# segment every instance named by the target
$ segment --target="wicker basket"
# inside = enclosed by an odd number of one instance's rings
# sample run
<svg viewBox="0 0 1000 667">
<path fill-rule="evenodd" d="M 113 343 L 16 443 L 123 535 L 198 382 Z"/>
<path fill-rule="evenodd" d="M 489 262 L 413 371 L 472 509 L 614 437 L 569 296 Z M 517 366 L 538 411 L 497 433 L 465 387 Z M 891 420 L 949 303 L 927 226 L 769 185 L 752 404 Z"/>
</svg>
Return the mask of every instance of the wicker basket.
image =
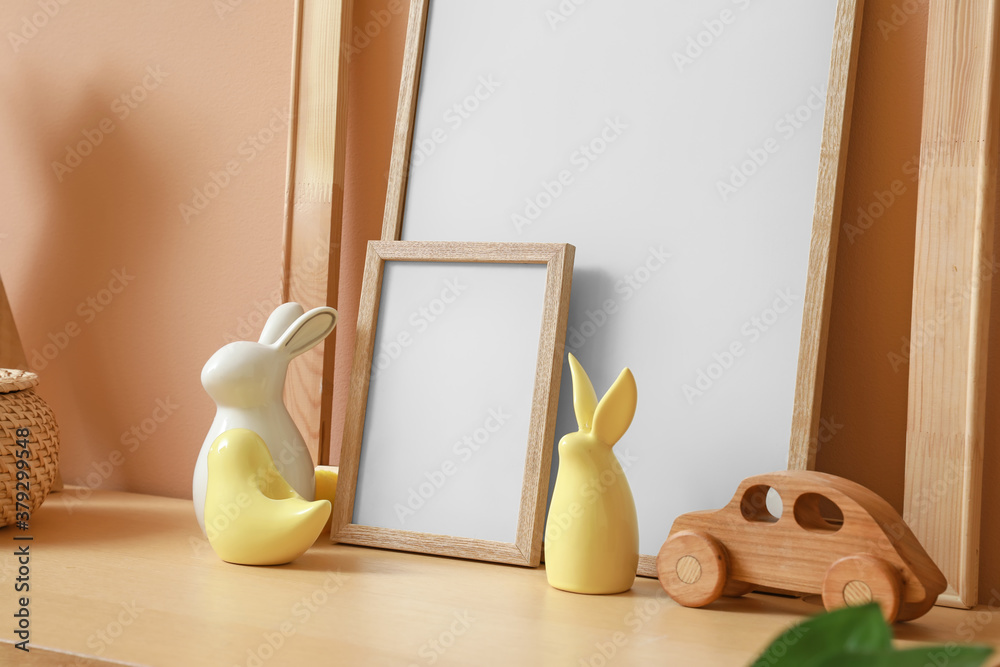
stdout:
<svg viewBox="0 0 1000 667">
<path fill-rule="evenodd" d="M 16 507 L 17 492 L 24 491 L 27 482 L 29 514 L 39 507 L 51 488 L 56 475 L 58 459 L 58 428 L 48 405 L 36 393 L 34 387 L 39 383 L 35 373 L 20 370 L 0 369 L 0 506 L 3 526 L 14 524 L 17 511 L 25 512 L 24 507 Z M 18 445 L 17 429 L 28 429 L 27 479 L 21 479 L 22 486 L 18 487 L 17 470 L 18 450 L 25 449 Z"/>
</svg>

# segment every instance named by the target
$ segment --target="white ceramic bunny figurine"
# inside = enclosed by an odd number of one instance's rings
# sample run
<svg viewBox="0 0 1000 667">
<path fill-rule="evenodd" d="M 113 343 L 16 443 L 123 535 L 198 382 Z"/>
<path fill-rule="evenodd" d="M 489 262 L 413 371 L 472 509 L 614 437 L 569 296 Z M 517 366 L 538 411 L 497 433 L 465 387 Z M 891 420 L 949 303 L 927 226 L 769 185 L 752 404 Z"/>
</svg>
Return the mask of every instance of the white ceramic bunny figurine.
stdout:
<svg viewBox="0 0 1000 667">
<path fill-rule="evenodd" d="M 204 510 L 208 479 L 207 458 L 212 444 L 221 433 L 234 428 L 244 428 L 253 431 L 264 440 L 280 474 L 297 493 L 307 500 L 314 500 L 315 468 L 307 447 L 284 403 L 282 394 L 288 365 L 293 358 L 315 346 L 333 331 L 337 321 L 337 311 L 328 307 L 318 307 L 306 313 L 300 304 L 289 302 L 277 307 L 267 320 L 258 342 L 246 341 L 233 342 L 221 348 L 206 362 L 201 375 L 202 384 L 217 406 L 216 415 L 202 446 L 195 466 L 192 492 L 197 519 L 204 532 Z"/>
</svg>

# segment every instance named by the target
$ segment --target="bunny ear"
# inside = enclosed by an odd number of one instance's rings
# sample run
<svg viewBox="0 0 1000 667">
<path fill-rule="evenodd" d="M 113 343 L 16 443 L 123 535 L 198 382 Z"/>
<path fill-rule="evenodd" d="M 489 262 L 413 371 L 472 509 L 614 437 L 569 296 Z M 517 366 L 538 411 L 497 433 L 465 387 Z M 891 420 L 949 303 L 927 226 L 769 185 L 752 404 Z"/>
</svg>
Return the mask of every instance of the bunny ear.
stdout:
<svg viewBox="0 0 1000 667">
<path fill-rule="evenodd" d="M 596 393 L 590 380 L 581 364 L 571 352 L 568 356 L 572 376 L 574 407 L 580 430 L 589 430 L 592 426 L 593 417 L 598 403 Z"/>
<path fill-rule="evenodd" d="M 610 446 L 614 445 L 624 434 L 633 420 L 637 403 L 637 390 L 634 378 L 630 370 L 625 368 L 597 406 L 594 416 L 593 433 L 598 439 Z"/>
<path fill-rule="evenodd" d="M 293 302 L 288 302 L 278 306 L 270 315 L 260 335 L 258 342 L 269 345 L 275 343 L 282 334 L 304 313 L 304 309 L 300 304 Z"/>
<path fill-rule="evenodd" d="M 311 348 L 320 342 L 333 331 L 337 321 L 337 311 L 328 307 L 318 307 L 300 316 L 281 336 L 274 344 L 280 350 L 284 351 L 289 358 L 295 357 Z"/>
</svg>

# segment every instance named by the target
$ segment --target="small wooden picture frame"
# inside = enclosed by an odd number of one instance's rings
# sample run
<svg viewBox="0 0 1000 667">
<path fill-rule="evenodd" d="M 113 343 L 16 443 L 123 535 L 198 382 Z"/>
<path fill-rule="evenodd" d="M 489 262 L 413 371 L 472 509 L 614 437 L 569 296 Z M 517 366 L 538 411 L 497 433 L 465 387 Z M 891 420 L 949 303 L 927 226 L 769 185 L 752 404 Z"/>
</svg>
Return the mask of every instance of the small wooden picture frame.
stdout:
<svg viewBox="0 0 1000 667">
<path fill-rule="evenodd" d="M 567 244 L 470 243 L 373 241 L 369 243 L 358 319 L 357 338 L 331 535 L 337 542 L 535 567 L 540 560 L 575 247 Z"/>
</svg>

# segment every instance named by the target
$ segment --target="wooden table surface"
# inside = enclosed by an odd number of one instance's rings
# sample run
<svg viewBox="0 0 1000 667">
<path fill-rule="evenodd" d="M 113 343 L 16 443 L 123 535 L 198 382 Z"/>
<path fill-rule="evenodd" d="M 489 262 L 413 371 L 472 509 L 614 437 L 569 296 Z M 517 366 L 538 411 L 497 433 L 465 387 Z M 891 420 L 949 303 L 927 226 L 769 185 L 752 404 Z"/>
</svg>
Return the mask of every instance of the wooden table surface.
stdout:
<svg viewBox="0 0 1000 667">
<path fill-rule="evenodd" d="M 779 631 L 821 609 L 817 602 L 758 595 L 718 602 L 705 609 L 686 609 L 671 602 L 655 580 L 639 579 L 629 593 L 613 596 L 581 596 L 549 588 L 543 569 L 531 569 L 329 544 L 327 536 L 295 563 L 275 568 L 237 566 L 218 561 L 199 531 L 190 501 L 115 492 L 96 492 L 81 502 L 73 488 L 51 496 L 32 518 L 29 531 L 1 528 L 0 586 L 3 590 L 0 665 L 99 665 L 118 664 L 186 666 L 439 665 L 746 665 Z M 1000 644 L 1000 616 L 982 606 L 971 612 L 938 607 L 921 619 L 895 627 L 900 643 L 970 641 Z M 30 655 L 14 649 L 12 615 L 16 609 L 17 547 L 30 543 Z M 1000 593 L 990 593 L 983 599 L 1000 611 Z M 31 543 L 13 540 L 31 534 Z"/>
</svg>

